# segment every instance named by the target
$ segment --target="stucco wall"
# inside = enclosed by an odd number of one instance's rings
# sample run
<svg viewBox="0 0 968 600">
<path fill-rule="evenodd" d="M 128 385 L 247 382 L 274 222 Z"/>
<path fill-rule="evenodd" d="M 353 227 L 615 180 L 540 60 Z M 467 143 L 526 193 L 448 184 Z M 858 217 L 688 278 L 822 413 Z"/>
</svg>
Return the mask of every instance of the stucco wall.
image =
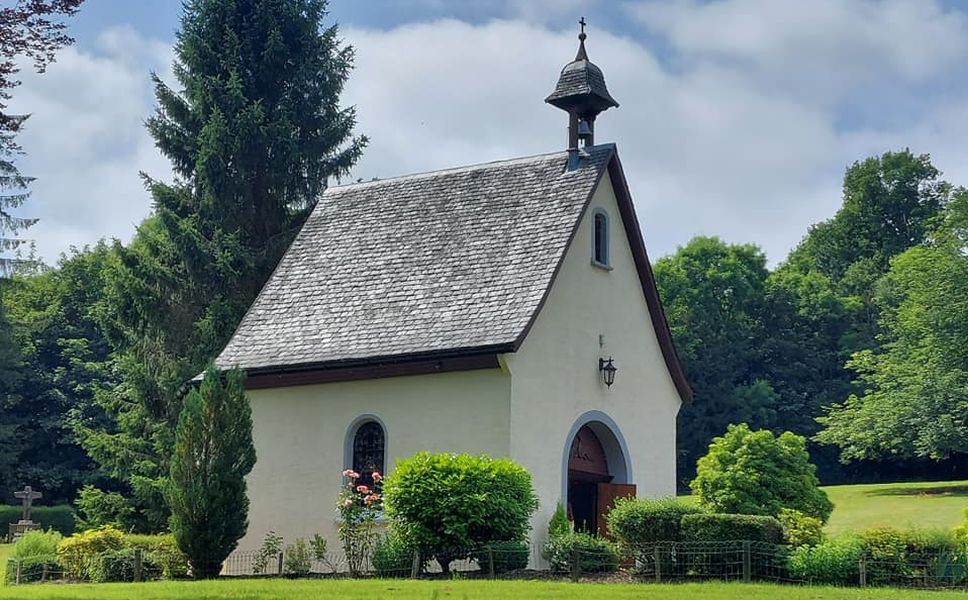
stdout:
<svg viewBox="0 0 968 600">
<path fill-rule="evenodd" d="M 632 483 L 636 484 L 639 496 L 666 496 L 675 494 L 675 427 L 680 401 L 655 336 L 610 181 L 606 173 L 582 221 L 549 296 L 532 329 L 519 351 L 503 357 L 512 379 L 510 455 L 531 471 L 542 504 L 533 521 L 532 540 L 541 543 L 546 537 L 547 524 L 563 492 L 563 460 L 576 420 L 590 410 L 605 414 L 617 425 L 628 449 Z M 609 216 L 611 271 L 591 266 L 594 209 L 603 208 Z M 598 358 L 612 356 L 618 369 L 613 387 L 607 389 L 598 370 Z"/>
<path fill-rule="evenodd" d="M 250 501 L 250 525 L 246 537 L 240 542 L 239 550 L 258 549 L 266 532 L 273 529 L 289 543 L 296 537 L 308 537 L 317 532 L 327 536 L 331 550 L 340 548 L 335 529 L 335 503 L 344 467 L 344 447 L 348 428 L 362 415 L 374 415 L 387 427 L 387 471 L 397 458 L 409 456 L 421 450 L 484 453 L 494 456 L 508 456 L 510 378 L 499 369 L 461 372 L 248 391 L 253 417 L 253 434 L 258 460 L 247 481 Z"/>
</svg>

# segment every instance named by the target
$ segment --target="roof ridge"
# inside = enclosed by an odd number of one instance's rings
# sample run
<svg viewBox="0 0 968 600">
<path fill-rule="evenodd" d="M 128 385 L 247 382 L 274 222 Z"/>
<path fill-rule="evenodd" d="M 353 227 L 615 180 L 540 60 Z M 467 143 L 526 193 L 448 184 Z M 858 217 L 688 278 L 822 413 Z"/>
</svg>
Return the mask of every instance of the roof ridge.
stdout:
<svg viewBox="0 0 968 600">
<path fill-rule="evenodd" d="M 422 171 L 366 181 L 361 181 L 327 187 L 324 194 L 330 191 L 344 190 L 376 184 L 391 182 L 404 179 L 419 178 L 427 176 L 436 176 L 470 171 L 492 167 L 530 162 L 545 158 L 559 157 L 567 157 L 568 150 L 558 150 L 558 151 L 505 159 L 501 159 L 468 165 L 449 167 L 443 169 Z M 602 143 L 588 149 L 592 150 L 605 149 L 609 147 L 614 147 L 615 143 Z"/>
</svg>

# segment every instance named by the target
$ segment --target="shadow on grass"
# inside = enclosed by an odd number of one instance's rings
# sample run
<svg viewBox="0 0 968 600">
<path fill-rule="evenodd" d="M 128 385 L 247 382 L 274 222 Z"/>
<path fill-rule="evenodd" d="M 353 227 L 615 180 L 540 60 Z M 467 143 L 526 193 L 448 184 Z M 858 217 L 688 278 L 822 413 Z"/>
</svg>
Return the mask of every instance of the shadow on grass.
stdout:
<svg viewBox="0 0 968 600">
<path fill-rule="evenodd" d="M 865 495 L 872 496 L 968 496 L 968 484 L 956 484 L 952 485 L 945 485 L 925 487 L 906 487 L 882 488 L 866 492 Z"/>
</svg>

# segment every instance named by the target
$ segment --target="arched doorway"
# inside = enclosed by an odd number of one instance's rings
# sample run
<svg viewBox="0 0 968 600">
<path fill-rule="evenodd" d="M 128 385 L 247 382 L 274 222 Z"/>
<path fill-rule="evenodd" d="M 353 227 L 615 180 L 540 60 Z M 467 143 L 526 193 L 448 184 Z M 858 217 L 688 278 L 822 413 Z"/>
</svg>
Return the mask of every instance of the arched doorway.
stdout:
<svg viewBox="0 0 968 600">
<path fill-rule="evenodd" d="M 605 516 L 617 498 L 635 495 L 635 486 L 631 483 L 627 452 L 624 442 L 617 432 L 617 428 L 611 427 L 601 420 L 593 420 L 587 415 L 574 426 L 566 456 L 566 498 L 568 513 L 577 531 L 606 535 Z"/>
</svg>

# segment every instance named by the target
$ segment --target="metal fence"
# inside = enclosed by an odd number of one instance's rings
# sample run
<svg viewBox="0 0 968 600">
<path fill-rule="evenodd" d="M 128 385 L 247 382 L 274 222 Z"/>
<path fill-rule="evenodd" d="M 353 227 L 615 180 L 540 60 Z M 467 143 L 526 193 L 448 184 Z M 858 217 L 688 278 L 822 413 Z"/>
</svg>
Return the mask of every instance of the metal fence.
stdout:
<svg viewBox="0 0 968 600">
<path fill-rule="evenodd" d="M 577 581 L 673 582 L 709 580 L 857 586 L 883 586 L 929 589 L 968 589 L 968 551 L 941 551 L 886 557 L 867 554 L 838 564 L 836 577 L 799 575 L 791 570 L 790 547 L 757 542 L 738 541 L 734 542 L 692 543 L 664 542 L 619 550 L 613 549 L 564 548 L 551 552 L 548 547 L 500 544 L 454 549 L 444 553 L 442 561 L 449 564 L 446 573 L 436 556 L 426 556 L 417 551 L 376 552 L 371 556 L 356 576 L 391 578 L 433 578 L 554 579 Z M 226 577 L 350 577 L 341 551 L 319 556 L 287 550 L 270 554 L 258 551 L 235 551 L 224 561 L 221 576 Z M 100 565 L 101 573 L 110 581 L 144 581 L 164 577 L 159 561 L 149 553 L 137 552 Z M 9 559 L 6 569 L 6 584 L 11 585 L 72 579 L 57 562 L 56 557 L 37 557 L 23 560 Z"/>
</svg>

